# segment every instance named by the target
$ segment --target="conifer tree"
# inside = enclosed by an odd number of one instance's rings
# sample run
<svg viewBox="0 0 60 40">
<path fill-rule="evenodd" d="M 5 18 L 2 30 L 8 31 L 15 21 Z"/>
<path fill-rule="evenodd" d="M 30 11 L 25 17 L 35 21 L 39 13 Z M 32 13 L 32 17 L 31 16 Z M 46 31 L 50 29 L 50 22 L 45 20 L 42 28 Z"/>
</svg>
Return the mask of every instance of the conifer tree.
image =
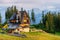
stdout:
<svg viewBox="0 0 60 40">
<path fill-rule="evenodd" d="M 31 16 L 32 22 L 35 23 L 35 14 L 33 9 L 32 8 Z"/>
<path fill-rule="evenodd" d="M 1 12 L 0 15 L 0 23 L 1 25 L 1 20 L 2 16 L 1 18 Z"/>
<path fill-rule="evenodd" d="M 6 20 L 10 19 L 14 12 L 15 14 L 17 12 L 17 10 L 16 6 L 11 6 L 13 7 L 8 7 L 5 13 Z"/>
</svg>

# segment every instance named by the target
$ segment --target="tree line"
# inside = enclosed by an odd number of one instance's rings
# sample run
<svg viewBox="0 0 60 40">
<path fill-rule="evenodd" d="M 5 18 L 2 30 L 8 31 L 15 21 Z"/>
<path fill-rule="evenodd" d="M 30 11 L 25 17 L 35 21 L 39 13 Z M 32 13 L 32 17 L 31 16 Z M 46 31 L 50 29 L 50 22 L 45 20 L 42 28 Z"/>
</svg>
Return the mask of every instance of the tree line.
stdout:
<svg viewBox="0 0 60 40">
<path fill-rule="evenodd" d="M 54 13 L 50 11 L 44 14 L 44 11 L 42 11 L 42 20 L 39 22 L 41 23 L 35 24 L 33 26 L 38 29 L 42 29 L 46 31 L 47 32 L 53 33 L 58 32 L 60 32 L 60 12 L 54 12 Z M 32 19 L 34 19 L 33 22 L 35 22 L 35 17 Z M 35 12 L 31 13 L 32 14 Z M 34 14 L 34 16 L 35 16 L 35 15 Z"/>
<path fill-rule="evenodd" d="M 45 14 L 44 15 L 44 11 L 42 11 L 42 19 L 38 25 L 37 24 L 36 28 L 40 28 L 46 31 L 47 32 L 55 33 L 56 32 L 60 32 L 60 12 L 56 13 L 55 11 L 54 13 L 50 12 L 50 11 Z"/>
</svg>

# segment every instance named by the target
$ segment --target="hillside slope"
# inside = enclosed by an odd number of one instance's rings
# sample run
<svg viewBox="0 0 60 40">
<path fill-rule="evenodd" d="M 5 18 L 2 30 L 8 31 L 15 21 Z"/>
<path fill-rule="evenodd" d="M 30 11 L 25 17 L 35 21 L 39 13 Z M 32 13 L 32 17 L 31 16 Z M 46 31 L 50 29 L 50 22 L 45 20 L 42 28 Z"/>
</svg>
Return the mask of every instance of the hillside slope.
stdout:
<svg viewBox="0 0 60 40">
<path fill-rule="evenodd" d="M 0 40 L 60 40 L 60 36 L 54 35 L 48 33 L 36 32 L 31 32 L 27 33 L 21 33 L 24 34 L 28 37 L 26 38 L 24 38 L 12 36 L 4 34 L 0 34 Z"/>
</svg>

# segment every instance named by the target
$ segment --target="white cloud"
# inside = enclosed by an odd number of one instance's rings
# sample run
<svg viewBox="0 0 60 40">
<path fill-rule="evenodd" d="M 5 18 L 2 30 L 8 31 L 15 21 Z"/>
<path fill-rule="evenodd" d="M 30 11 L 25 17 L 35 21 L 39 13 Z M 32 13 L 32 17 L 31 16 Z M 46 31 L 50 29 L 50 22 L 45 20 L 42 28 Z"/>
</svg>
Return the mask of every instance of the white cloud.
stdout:
<svg viewBox="0 0 60 40">
<path fill-rule="evenodd" d="M 47 7 L 49 9 L 54 7 L 52 6 L 57 7 L 55 6 L 60 4 L 60 0 L 0 0 L 0 6 L 8 6 L 6 7 L 10 6 L 15 5 L 19 8 L 18 9 L 21 7 L 28 8 L 38 8 L 45 9 Z"/>
<path fill-rule="evenodd" d="M 56 7 L 52 6 L 48 6 L 45 8 L 50 9 L 54 9 Z"/>
<path fill-rule="evenodd" d="M 18 0 L 0 0 L 0 3 L 11 3 L 20 2 Z"/>
</svg>

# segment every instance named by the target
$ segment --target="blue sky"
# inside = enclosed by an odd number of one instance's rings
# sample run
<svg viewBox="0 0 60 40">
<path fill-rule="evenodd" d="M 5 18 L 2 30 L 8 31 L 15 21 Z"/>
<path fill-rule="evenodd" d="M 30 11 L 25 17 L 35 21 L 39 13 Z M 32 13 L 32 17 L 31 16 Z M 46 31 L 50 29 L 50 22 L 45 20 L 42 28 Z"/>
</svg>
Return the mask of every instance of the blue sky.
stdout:
<svg viewBox="0 0 60 40">
<path fill-rule="evenodd" d="M 5 19 L 5 15 L 4 15 L 7 7 L 11 7 L 12 5 L 16 6 L 19 11 L 21 7 L 22 7 L 27 10 L 30 9 L 34 8 L 38 8 L 42 10 L 47 9 L 51 10 L 49 9 L 56 9 L 54 10 L 60 9 L 60 0 L 0 0 L 0 11 L 2 15 L 2 21 Z"/>
</svg>

